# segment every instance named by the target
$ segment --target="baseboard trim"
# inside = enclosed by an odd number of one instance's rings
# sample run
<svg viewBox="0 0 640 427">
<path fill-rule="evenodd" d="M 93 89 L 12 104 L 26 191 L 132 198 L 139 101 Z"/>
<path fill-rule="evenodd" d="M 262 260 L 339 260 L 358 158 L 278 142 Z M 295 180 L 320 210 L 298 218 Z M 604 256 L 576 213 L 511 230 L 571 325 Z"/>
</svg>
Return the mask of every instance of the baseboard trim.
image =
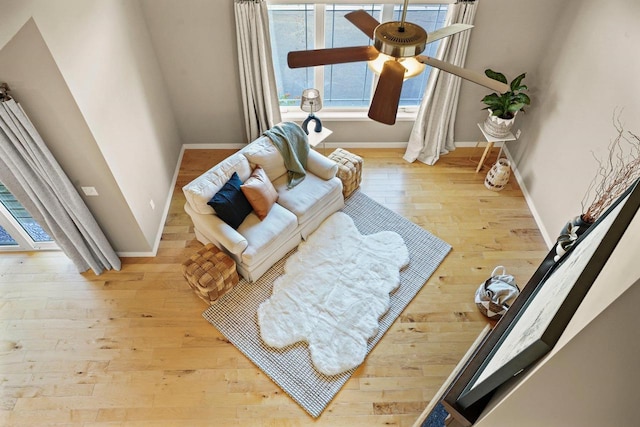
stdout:
<svg viewBox="0 0 640 427">
<path fill-rule="evenodd" d="M 542 220 L 541 217 L 536 208 L 532 198 L 527 188 L 523 178 L 518 169 L 516 163 L 513 158 L 506 145 L 504 146 L 503 151 L 511 163 L 514 176 L 518 183 L 525 198 L 525 200 L 548 248 L 551 249 L 555 243 L 555 239 L 551 237 Z"/>
<path fill-rule="evenodd" d="M 118 256 L 123 258 L 134 257 L 155 257 L 157 254 L 168 216 L 174 190 L 177 180 L 185 149 L 184 144 L 180 150 L 179 156 L 177 162 L 173 175 L 166 200 L 164 206 L 159 229 L 156 234 L 156 235 L 151 252 L 117 252 Z"/>
</svg>

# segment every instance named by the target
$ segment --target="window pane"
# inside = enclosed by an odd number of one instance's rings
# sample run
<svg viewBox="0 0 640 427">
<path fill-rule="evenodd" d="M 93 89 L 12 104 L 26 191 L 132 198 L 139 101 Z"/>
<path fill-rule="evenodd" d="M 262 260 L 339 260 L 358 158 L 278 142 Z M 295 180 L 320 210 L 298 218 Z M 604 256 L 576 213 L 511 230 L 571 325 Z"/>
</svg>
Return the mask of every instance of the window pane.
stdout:
<svg viewBox="0 0 640 427">
<path fill-rule="evenodd" d="M 312 4 L 305 5 L 283 5 L 269 6 L 270 31 L 272 46 L 272 54 L 276 77 L 276 84 L 278 88 L 278 95 L 281 106 L 299 105 L 302 89 L 313 87 L 313 67 L 306 68 L 290 69 L 287 64 L 287 54 L 291 51 L 314 49 L 314 33 L 315 29 Z"/>
<path fill-rule="evenodd" d="M 429 33 L 444 26 L 448 8 L 447 5 L 410 5 L 407 11 L 407 15 L 406 20 L 421 26 Z M 420 104 L 428 79 L 432 67 L 427 66 L 424 72 L 419 75 L 404 82 L 400 102 L 400 106 L 416 106 Z M 441 41 L 437 41 L 427 45 L 423 54 L 427 56 L 435 56 L 439 45 Z M 401 19 L 401 6 L 394 7 L 394 17 L 397 21 Z"/>
<path fill-rule="evenodd" d="M 32 217 L 20 203 L 13 196 L 4 185 L 0 184 L 0 202 L 20 225 L 24 229 L 34 242 L 49 242 L 53 240 Z M 1 231 L 7 232 L 4 229 Z"/>
<path fill-rule="evenodd" d="M 324 107 L 365 107 L 369 105 L 373 78 L 373 74 L 365 62 L 350 63 L 325 66 L 324 83 Z M 326 48 L 357 46 L 365 46 L 371 44 L 371 40 L 367 36 L 344 17 L 344 15 L 353 11 L 363 9 L 379 20 L 381 7 L 372 4 L 370 5 L 327 5 L 325 15 L 325 44 Z"/>
<path fill-rule="evenodd" d="M 16 241 L 8 234 L 5 229 L 0 226 L 0 246 L 16 246 L 18 245 Z"/>
</svg>

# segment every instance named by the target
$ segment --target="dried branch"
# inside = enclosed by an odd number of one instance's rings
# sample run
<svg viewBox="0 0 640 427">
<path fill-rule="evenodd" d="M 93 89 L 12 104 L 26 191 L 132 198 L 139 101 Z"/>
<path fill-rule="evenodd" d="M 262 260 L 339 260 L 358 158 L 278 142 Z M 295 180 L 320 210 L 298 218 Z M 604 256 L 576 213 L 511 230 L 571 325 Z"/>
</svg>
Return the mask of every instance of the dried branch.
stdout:
<svg viewBox="0 0 640 427">
<path fill-rule="evenodd" d="M 592 223 L 632 184 L 640 177 L 640 139 L 636 134 L 625 130 L 620 118 L 620 113 L 614 112 L 613 122 L 618 136 L 608 145 L 608 156 L 604 159 L 599 159 L 592 153 L 598 165 L 598 171 L 589 186 L 582 201 L 582 217 L 584 221 Z"/>
</svg>

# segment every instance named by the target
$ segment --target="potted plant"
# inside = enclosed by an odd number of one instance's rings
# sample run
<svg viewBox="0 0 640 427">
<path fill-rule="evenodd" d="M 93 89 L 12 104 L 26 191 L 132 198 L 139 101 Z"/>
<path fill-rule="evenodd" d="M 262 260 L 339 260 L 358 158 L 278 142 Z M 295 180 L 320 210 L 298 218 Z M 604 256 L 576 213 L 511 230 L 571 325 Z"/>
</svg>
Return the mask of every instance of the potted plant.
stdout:
<svg viewBox="0 0 640 427">
<path fill-rule="evenodd" d="M 508 135 L 513 124 L 518 111 L 524 111 L 524 107 L 530 104 L 530 97 L 522 91 L 528 90 L 527 86 L 521 83 L 527 73 L 523 73 L 510 82 L 510 90 L 501 94 L 493 93 L 484 97 L 481 101 L 488 106 L 483 109 L 489 110 L 489 115 L 484 125 L 485 131 L 494 137 L 501 138 Z M 488 69 L 484 73 L 490 78 L 508 84 L 507 79 L 504 74 Z"/>
</svg>

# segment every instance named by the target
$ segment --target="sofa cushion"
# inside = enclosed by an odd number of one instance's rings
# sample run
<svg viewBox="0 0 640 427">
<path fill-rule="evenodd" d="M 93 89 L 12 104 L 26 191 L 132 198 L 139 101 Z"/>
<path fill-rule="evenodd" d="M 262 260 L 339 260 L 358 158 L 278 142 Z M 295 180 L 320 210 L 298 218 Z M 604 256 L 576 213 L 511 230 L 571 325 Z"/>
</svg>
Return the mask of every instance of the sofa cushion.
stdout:
<svg viewBox="0 0 640 427">
<path fill-rule="evenodd" d="M 278 204 L 295 214 L 300 225 L 304 225 L 307 220 L 316 216 L 321 211 L 325 209 L 325 204 L 334 199 L 342 190 L 341 182 L 337 179 L 325 180 L 312 174 L 307 174 L 306 179 L 290 190 L 287 187 L 287 175 L 281 177 L 272 183 L 278 192 Z"/>
<path fill-rule="evenodd" d="M 246 238 L 248 245 L 242 255 L 242 262 L 249 266 L 256 265 L 275 251 L 283 244 L 290 239 L 297 226 L 297 220 L 295 215 L 276 203 L 272 208 L 267 216 L 261 221 L 254 211 L 248 216 L 238 229 L 239 233 Z"/>
<path fill-rule="evenodd" d="M 208 203 L 215 211 L 219 217 L 233 228 L 237 229 L 247 216 L 252 210 L 252 206 L 241 189 L 242 182 L 235 171 L 231 177 L 215 195 L 211 199 Z"/>
<path fill-rule="evenodd" d="M 249 178 L 240 187 L 241 190 L 251 206 L 261 221 L 265 218 L 278 198 L 278 194 L 263 169 L 258 165 L 254 170 Z"/>
<path fill-rule="evenodd" d="M 245 155 L 253 167 L 257 165 L 262 167 L 271 181 L 273 181 L 287 172 L 283 159 L 280 153 L 270 140 L 269 138 L 263 136 L 254 141 L 241 150 L 241 153 Z"/>
<path fill-rule="evenodd" d="M 197 213 L 204 214 L 210 214 L 215 213 L 215 210 L 207 204 L 211 199 L 231 177 L 236 171 L 241 181 L 245 181 L 251 175 L 251 167 L 246 157 L 240 153 L 235 153 L 188 184 L 183 187 L 183 192 L 187 200 L 191 206 Z"/>
</svg>

